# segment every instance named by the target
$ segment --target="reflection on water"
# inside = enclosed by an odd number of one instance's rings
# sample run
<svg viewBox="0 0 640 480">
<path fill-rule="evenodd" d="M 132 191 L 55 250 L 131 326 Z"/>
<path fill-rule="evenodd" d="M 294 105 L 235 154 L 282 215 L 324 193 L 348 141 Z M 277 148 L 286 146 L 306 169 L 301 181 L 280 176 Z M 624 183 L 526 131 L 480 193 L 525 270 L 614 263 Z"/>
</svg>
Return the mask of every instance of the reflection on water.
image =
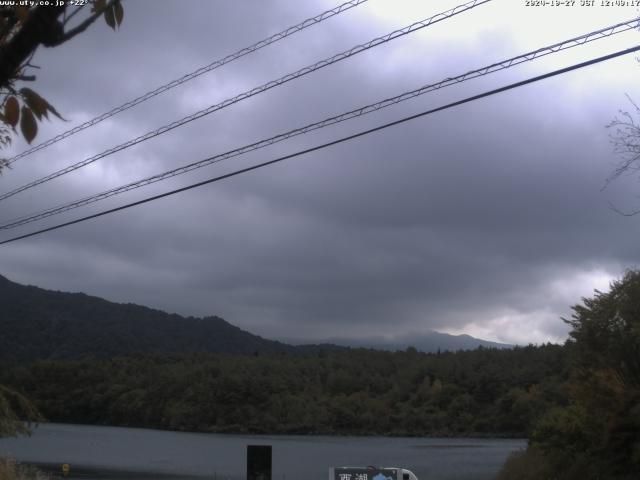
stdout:
<svg viewBox="0 0 640 480">
<path fill-rule="evenodd" d="M 212 478 L 208 475 L 191 475 L 164 473 L 159 472 L 131 471 L 99 467 L 75 466 L 66 476 L 62 473 L 60 464 L 41 463 L 33 462 L 29 465 L 33 465 L 53 479 L 58 480 L 71 479 L 100 480 L 149 480 L 153 479 L 164 480 L 201 480 L 205 478 Z M 219 480 L 223 480 L 227 477 L 220 477 Z"/>
<path fill-rule="evenodd" d="M 107 479 L 120 480 L 143 480 L 152 479 L 167 480 L 188 479 L 199 480 L 209 477 L 203 476 L 186 476 L 182 474 L 165 474 L 157 472 L 132 471 L 122 470 L 115 470 L 102 467 L 90 467 L 79 465 L 74 465 L 73 469 L 66 475 L 62 473 L 60 464 L 41 463 L 33 462 L 29 465 L 33 465 L 53 478 L 58 479 L 70 479 L 103 480 Z"/>
<path fill-rule="evenodd" d="M 139 480 L 151 478 L 168 479 L 205 478 L 219 480 L 239 480 L 245 478 L 247 445 L 273 445 L 273 480 L 327 479 L 329 467 L 344 465 L 370 465 L 404 467 L 414 471 L 420 480 L 480 480 L 493 478 L 510 452 L 525 447 L 525 440 L 359 437 L 232 435 L 167 432 L 154 430 L 57 424 L 44 424 L 39 426 L 30 438 L 0 439 L 0 455 L 12 457 L 19 461 L 38 464 L 50 472 L 60 473 L 60 465 L 65 462 L 71 465 L 70 478 L 91 480 L 98 479 Z"/>
</svg>

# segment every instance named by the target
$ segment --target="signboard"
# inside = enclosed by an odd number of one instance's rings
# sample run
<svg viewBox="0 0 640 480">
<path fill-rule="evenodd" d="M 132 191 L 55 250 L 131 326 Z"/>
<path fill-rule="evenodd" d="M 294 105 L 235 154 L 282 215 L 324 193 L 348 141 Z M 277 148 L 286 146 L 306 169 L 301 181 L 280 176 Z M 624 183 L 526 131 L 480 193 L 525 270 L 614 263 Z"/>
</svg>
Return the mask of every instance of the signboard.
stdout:
<svg viewBox="0 0 640 480">
<path fill-rule="evenodd" d="M 334 473 L 330 480 L 402 480 L 401 470 L 394 468 L 377 468 L 347 467 L 337 467 L 332 469 Z"/>
</svg>

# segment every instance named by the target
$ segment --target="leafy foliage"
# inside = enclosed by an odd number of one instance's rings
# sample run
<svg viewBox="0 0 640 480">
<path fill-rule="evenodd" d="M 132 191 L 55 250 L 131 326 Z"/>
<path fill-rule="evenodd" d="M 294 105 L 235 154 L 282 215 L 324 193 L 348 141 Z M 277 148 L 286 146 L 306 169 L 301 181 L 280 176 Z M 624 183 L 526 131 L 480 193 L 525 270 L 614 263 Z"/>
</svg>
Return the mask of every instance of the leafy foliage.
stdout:
<svg viewBox="0 0 640 480">
<path fill-rule="evenodd" d="M 295 347 L 254 336 L 218 318 L 186 318 L 134 305 L 117 304 L 82 294 L 54 292 L 14 283 L 0 276 L 1 331 L 0 342 L 0 381 L 33 400 L 42 413 L 52 421 L 153 427 L 182 430 L 237 432 L 439 435 L 488 435 L 523 436 L 530 432 L 533 422 L 552 406 L 566 405 L 567 362 L 565 348 L 555 345 L 504 350 L 483 348 L 473 351 L 422 354 L 412 347 L 401 353 L 341 348 L 333 346 Z"/>
<path fill-rule="evenodd" d="M 242 353 L 292 352 L 295 348 L 285 344 L 265 339 L 242 330 L 217 317 L 197 318 L 185 317 L 131 304 L 119 304 L 86 295 L 49 291 L 35 287 L 19 285 L 0 276 L 0 304 L 3 310 L 0 319 L 0 359 L 27 361 L 37 359 L 76 359 L 88 356 L 107 358 L 135 353 L 225 352 Z"/>
<path fill-rule="evenodd" d="M 115 30 L 120 27 L 124 15 L 124 11 L 121 2 L 118 0 L 107 5 L 106 0 L 96 0 L 92 9 L 95 12 L 103 12 L 104 18 L 108 26 Z"/>
<path fill-rule="evenodd" d="M 320 350 L 314 354 L 280 353 L 249 355 L 228 354 L 140 355 L 105 360 L 55 361 L 0 365 L 0 381 L 17 388 L 33 401 L 49 420 L 64 422 L 149 427 L 179 430 L 217 432 L 359 434 L 458 436 L 525 436 L 539 417 L 552 407 L 566 404 L 565 382 L 567 373 L 565 349 L 558 344 L 509 350 L 483 349 L 453 353 L 425 354 L 414 351 L 390 352 L 360 349 L 333 351 Z"/>
<path fill-rule="evenodd" d="M 571 339 L 567 345 L 570 355 L 571 374 L 569 386 L 570 405 L 551 410 L 539 420 L 532 434 L 530 449 L 525 455 L 543 455 L 545 463 L 557 479 L 633 479 L 640 470 L 640 271 L 628 271 L 620 281 L 613 282 L 608 293 L 596 292 L 592 298 L 583 299 L 583 304 L 574 306 L 574 315 L 567 322 L 572 326 Z M 522 478 L 515 476 L 506 478 Z"/>
<path fill-rule="evenodd" d="M 42 417 L 33 404 L 26 397 L 14 390 L 0 385 L 0 437 L 22 435 L 29 434 L 29 423 L 24 422 L 41 421 Z"/>
<path fill-rule="evenodd" d="M 20 464 L 10 459 L 6 459 L 0 458 L 0 480 L 48 480 L 50 477 L 42 473 L 34 467 Z"/>
<path fill-rule="evenodd" d="M 22 135 L 29 144 L 33 141 L 38 131 L 38 122 L 45 118 L 51 113 L 59 119 L 63 119 L 56 109 L 38 93 L 28 87 L 18 88 L 16 82 L 35 81 L 35 75 L 27 73 L 34 67 L 30 62 L 37 48 L 41 45 L 52 47 L 60 45 L 86 30 L 98 17 L 103 16 L 106 23 L 113 29 L 119 28 L 124 18 L 124 10 L 120 0 L 90 0 L 73 8 L 68 2 L 58 2 L 62 5 L 38 5 L 35 1 L 33 6 L 20 5 L 0 7 L 0 148 L 10 144 L 11 134 L 15 134 L 18 126 Z M 84 10 L 85 4 L 91 6 L 90 14 L 78 22 L 75 21 L 76 15 Z M 0 171 L 7 163 L 0 162 Z"/>
<path fill-rule="evenodd" d="M 495 480 L 510 480 L 514 479 L 523 480 L 538 480 L 555 478 L 550 466 L 549 466 L 543 453 L 535 447 L 530 447 L 525 451 L 517 451 L 511 454 L 498 474 Z"/>
</svg>

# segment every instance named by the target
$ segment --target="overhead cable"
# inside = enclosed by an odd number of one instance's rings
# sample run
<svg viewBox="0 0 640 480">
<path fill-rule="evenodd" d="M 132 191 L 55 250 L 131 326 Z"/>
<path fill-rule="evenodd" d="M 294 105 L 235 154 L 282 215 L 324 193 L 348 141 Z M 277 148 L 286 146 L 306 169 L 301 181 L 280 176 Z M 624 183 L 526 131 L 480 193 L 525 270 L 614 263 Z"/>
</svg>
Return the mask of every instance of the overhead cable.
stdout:
<svg viewBox="0 0 640 480">
<path fill-rule="evenodd" d="M 1 241 L 0 245 L 6 244 L 24 239 L 103 216 L 137 206 L 190 190 L 195 188 L 216 182 L 300 156 L 361 137 L 425 116 L 523 86 L 572 71 L 635 52 L 640 50 L 640 44 L 633 47 L 563 68 L 541 75 L 517 82 L 454 102 L 391 122 L 325 143 L 268 161 L 238 170 L 160 194 L 90 215 Z"/>
<path fill-rule="evenodd" d="M 18 160 L 47 147 L 129 109 L 152 98 L 200 76 L 283 39 L 368 1 L 369 0 L 350 0 L 334 8 L 317 15 L 242 49 L 195 70 L 123 104 L 32 147 L 8 159 L 6 163 L 11 164 Z"/>
<path fill-rule="evenodd" d="M 517 56 L 453 77 L 449 77 L 436 83 L 425 85 L 417 89 L 316 122 L 217 155 L 123 185 L 88 197 L 17 218 L 0 225 L 0 230 L 11 229 L 99 201 L 216 163 L 316 130 L 362 116 L 436 90 L 495 72 L 560 51 L 637 28 L 640 24 L 640 20 L 634 19 L 598 30 Z"/>
<path fill-rule="evenodd" d="M 138 137 L 79 162 L 45 176 L 15 189 L 0 195 L 0 201 L 74 171 L 108 156 L 140 143 L 158 136 L 193 121 L 246 99 L 335 63 L 346 59 L 375 47 L 424 28 L 491 1 L 492 0 L 473 0 L 426 19 L 372 40 L 364 44 L 358 45 L 350 49 L 286 75 L 204 109 Z"/>
</svg>

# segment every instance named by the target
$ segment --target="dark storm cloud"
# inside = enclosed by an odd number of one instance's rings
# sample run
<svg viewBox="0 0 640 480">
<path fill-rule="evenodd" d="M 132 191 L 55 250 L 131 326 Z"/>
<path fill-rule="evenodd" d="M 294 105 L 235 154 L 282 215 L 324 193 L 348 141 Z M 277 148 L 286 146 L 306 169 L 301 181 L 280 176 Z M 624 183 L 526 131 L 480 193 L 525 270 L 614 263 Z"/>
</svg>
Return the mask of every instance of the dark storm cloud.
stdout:
<svg viewBox="0 0 640 480">
<path fill-rule="evenodd" d="M 600 191 L 614 161 L 603 126 L 622 102 L 633 59 L 626 59 L 626 82 L 610 77 L 607 66 L 592 68 L 590 76 L 603 79 L 597 95 L 579 90 L 581 76 L 551 81 L 457 108 L 257 172 L 2 248 L 2 273 L 13 279 L 55 289 L 82 291 L 120 301 L 142 303 L 187 315 L 220 314 L 235 324 L 269 337 L 316 337 L 388 334 L 436 329 L 476 333 L 511 343 L 563 338 L 565 327 L 558 318 L 569 313 L 568 306 L 637 262 L 638 221 L 613 214 L 606 202 L 631 203 L 638 184 L 622 181 Z M 498 24 L 495 33 L 460 33 L 460 43 L 444 23 L 439 29 L 402 40 L 271 91 L 104 160 L 86 169 L 4 203 L 3 219 L 91 193 L 241 145 L 516 54 L 496 39 L 509 36 Z M 38 88 L 76 123 L 331 6 L 327 3 L 241 2 L 232 6 L 206 2 L 140 2 L 127 3 L 125 23 L 117 34 L 98 24 L 81 39 L 37 56 L 43 68 Z M 85 157 L 393 28 L 362 7 L 197 80 L 20 162 L 1 179 L 8 189 Z M 91 207 L 90 212 L 275 157 L 546 70 L 542 67 L 526 66 L 438 92 L 362 119 L 294 140 Z M 71 125 L 54 123 L 43 128 L 40 140 Z M 473 37 L 488 39 L 493 51 L 480 49 Z M 541 37 L 530 42 L 537 47 L 552 40 Z"/>
</svg>

